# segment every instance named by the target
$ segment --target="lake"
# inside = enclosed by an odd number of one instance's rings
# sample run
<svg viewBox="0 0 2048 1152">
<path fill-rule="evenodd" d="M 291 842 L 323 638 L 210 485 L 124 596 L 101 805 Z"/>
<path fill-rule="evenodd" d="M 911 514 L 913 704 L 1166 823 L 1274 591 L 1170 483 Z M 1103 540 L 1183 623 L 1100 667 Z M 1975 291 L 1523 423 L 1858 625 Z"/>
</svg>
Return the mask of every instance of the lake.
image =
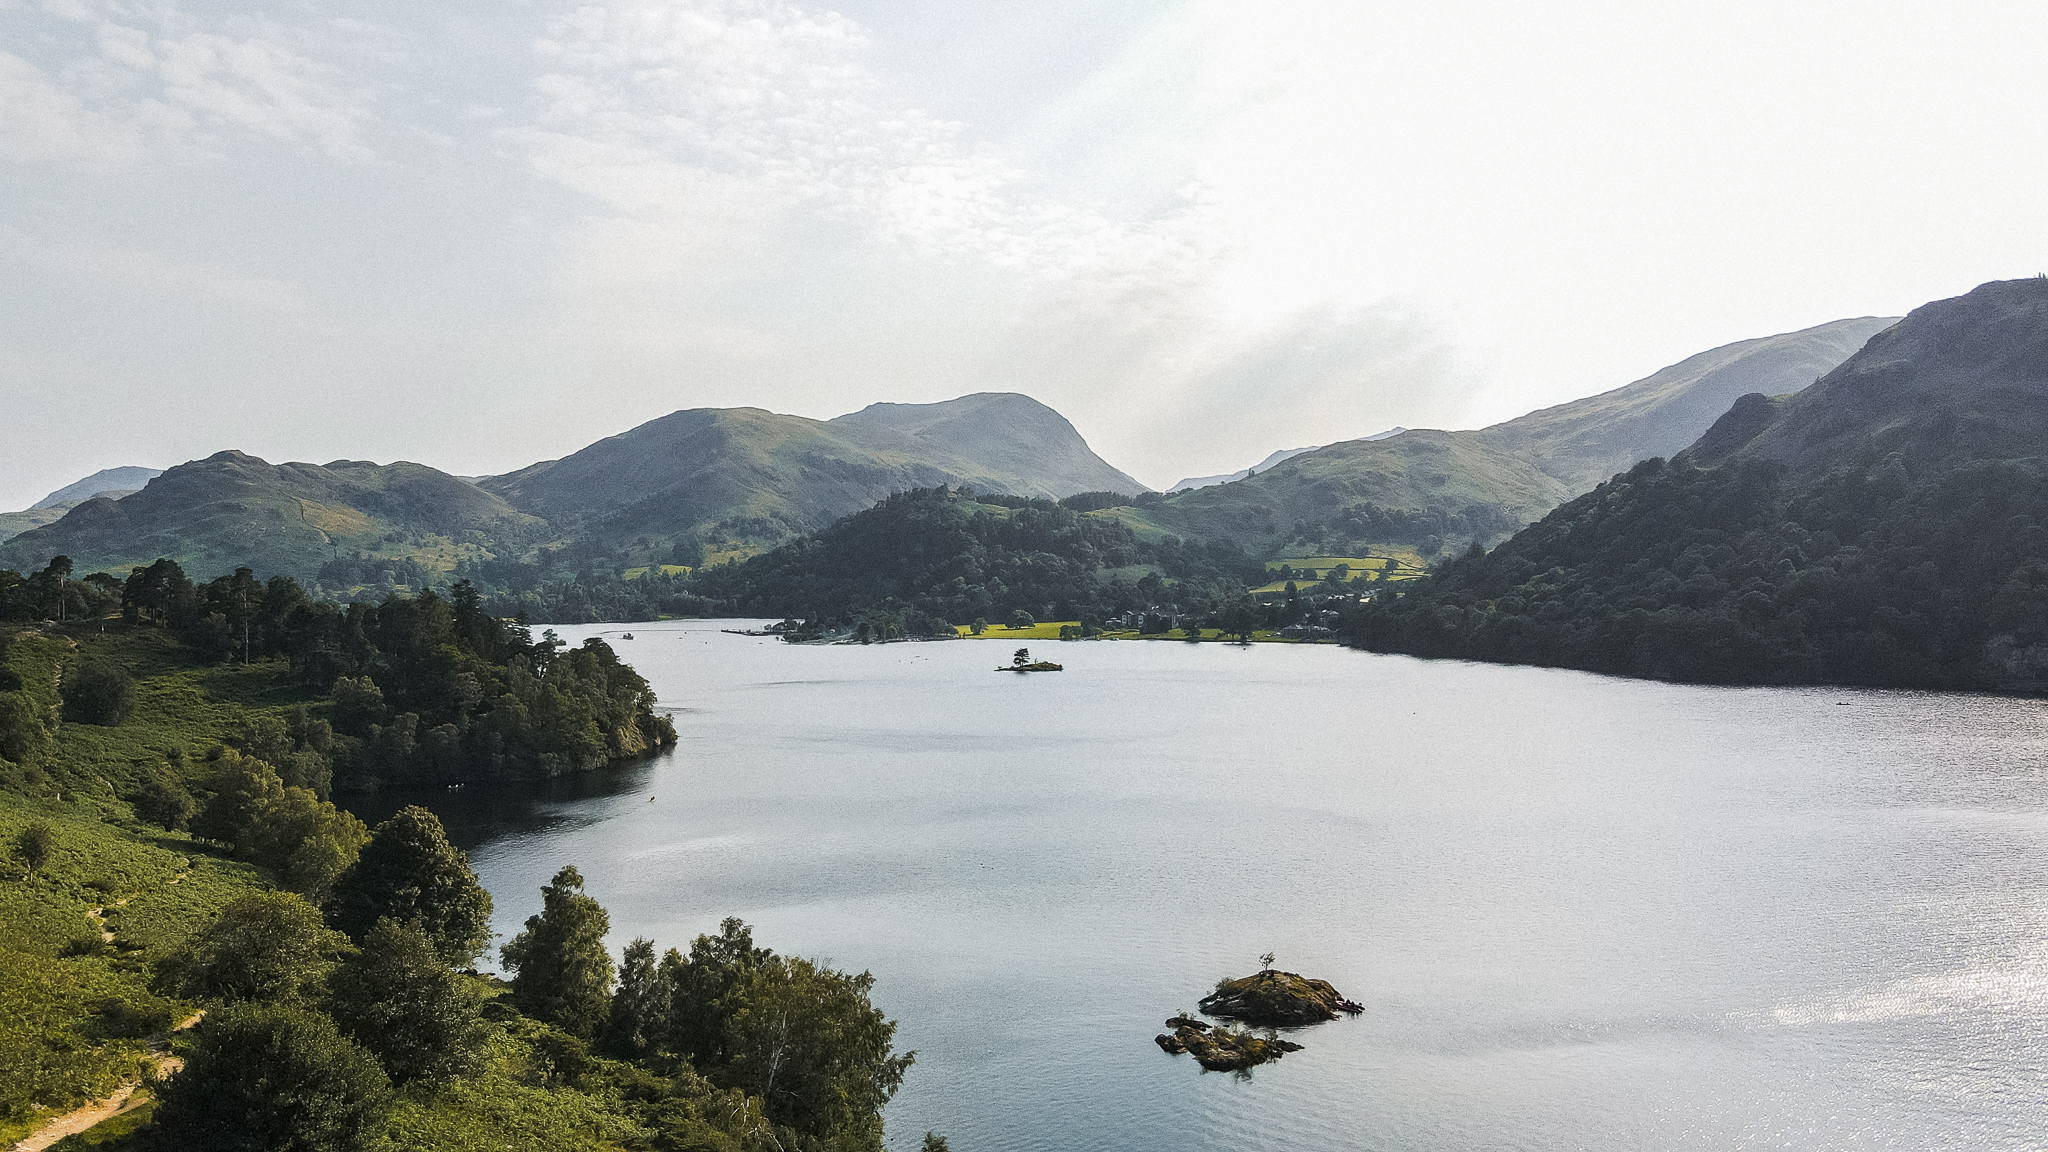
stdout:
<svg viewBox="0 0 2048 1152">
<path fill-rule="evenodd" d="M 1035 642 L 1065 673 L 995 675 L 1017 645 L 996 640 L 818 648 L 720 633 L 725 621 L 557 628 L 572 643 L 604 633 L 672 708 L 681 744 L 659 760 L 525 791 L 428 795 L 473 856 L 508 935 L 539 908 L 538 886 L 571 862 L 612 915 L 614 952 L 636 934 L 674 947 L 739 915 L 763 945 L 876 974 L 876 997 L 918 1059 L 887 1115 L 891 1148 L 913 1148 L 929 1127 L 961 1151 L 1123 1149 L 2016 1149 L 2048 1146 L 2048 718 L 2039 700 L 1833 689 L 1723 689 L 1367 654 L 1328 646 Z M 1243 1076 L 1208 1073 L 1153 1046 L 1164 1020 L 1271 950 L 1281 968 L 1330 980 L 1367 1012 L 1292 1034 L 1306 1049 Z"/>
</svg>

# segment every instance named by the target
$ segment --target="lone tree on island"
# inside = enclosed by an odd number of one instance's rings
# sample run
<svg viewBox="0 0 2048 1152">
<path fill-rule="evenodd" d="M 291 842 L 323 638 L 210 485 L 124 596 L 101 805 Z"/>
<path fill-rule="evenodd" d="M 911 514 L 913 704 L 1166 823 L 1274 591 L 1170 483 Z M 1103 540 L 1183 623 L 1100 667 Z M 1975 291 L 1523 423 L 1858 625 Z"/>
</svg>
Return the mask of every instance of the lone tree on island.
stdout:
<svg viewBox="0 0 2048 1152">
<path fill-rule="evenodd" d="M 1275 962 L 1276 958 L 1275 954 L 1269 951 L 1259 958 L 1262 966 L 1262 971 L 1271 970 Z"/>
<path fill-rule="evenodd" d="M 1013 655 L 1013 666 L 1020 667 L 1026 666 L 1032 662 L 1028 648 L 1018 648 Z"/>
</svg>

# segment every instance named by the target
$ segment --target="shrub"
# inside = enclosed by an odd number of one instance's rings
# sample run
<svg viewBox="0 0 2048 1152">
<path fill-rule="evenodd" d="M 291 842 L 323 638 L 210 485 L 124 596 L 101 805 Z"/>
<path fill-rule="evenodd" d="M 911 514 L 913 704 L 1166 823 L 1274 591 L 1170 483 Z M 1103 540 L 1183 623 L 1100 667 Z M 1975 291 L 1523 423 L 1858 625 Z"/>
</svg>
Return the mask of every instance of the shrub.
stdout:
<svg viewBox="0 0 2048 1152">
<path fill-rule="evenodd" d="M 62 691 L 65 719 L 75 722 L 104 726 L 116 726 L 124 722 L 133 710 L 135 694 L 133 678 L 117 665 L 99 661 L 84 663 L 74 674 L 65 678 Z"/>
</svg>

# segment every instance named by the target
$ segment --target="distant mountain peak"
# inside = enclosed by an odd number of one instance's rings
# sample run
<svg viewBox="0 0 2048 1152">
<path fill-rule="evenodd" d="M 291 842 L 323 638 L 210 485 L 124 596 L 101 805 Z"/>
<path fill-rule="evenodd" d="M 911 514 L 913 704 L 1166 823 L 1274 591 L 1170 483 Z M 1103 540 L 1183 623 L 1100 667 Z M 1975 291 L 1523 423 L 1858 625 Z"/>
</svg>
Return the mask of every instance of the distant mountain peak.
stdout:
<svg viewBox="0 0 2048 1152">
<path fill-rule="evenodd" d="M 33 505 L 31 509 L 48 509 L 85 500 L 102 494 L 132 492 L 144 487 L 148 481 L 161 474 L 161 470 L 140 466 L 123 466 L 105 469 L 58 489 Z"/>
<path fill-rule="evenodd" d="M 1170 493 L 1242 480 L 1252 475 L 1262 473 L 1282 462 L 1307 453 L 1319 450 L 1322 445 L 1312 445 L 1304 447 L 1276 451 L 1250 468 L 1231 473 L 1211 476 L 1185 478 L 1166 489 Z M 1405 427 L 1396 427 L 1357 439 L 1361 441 L 1377 441 L 1397 436 L 1406 431 Z"/>
</svg>

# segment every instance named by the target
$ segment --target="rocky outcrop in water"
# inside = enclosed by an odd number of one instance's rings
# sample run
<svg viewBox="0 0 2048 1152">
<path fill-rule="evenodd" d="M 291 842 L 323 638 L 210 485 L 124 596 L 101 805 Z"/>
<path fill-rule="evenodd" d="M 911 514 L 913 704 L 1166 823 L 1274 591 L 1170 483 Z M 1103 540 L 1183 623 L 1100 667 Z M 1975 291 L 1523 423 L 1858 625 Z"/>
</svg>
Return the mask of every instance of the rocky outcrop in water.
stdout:
<svg viewBox="0 0 2048 1152">
<path fill-rule="evenodd" d="M 1245 1030 L 1227 1027 L 1214 1027 L 1186 1016 L 1177 1016 L 1165 1022 L 1174 1032 L 1156 1036 L 1155 1041 L 1161 1049 L 1171 1054 L 1188 1054 L 1193 1056 L 1206 1071 L 1237 1071 L 1280 1058 L 1288 1052 L 1302 1050 L 1302 1045 L 1279 1039 L 1277 1035 L 1260 1036 Z"/>
<path fill-rule="evenodd" d="M 1198 1007 L 1206 1014 L 1237 1019 L 1253 1025 L 1268 1027 L 1296 1026 L 1335 1019 L 1340 1012 L 1355 1013 L 1363 1009 L 1343 997 L 1330 983 L 1268 968 L 1251 976 L 1221 982 L 1214 992 L 1200 1001 Z"/>
</svg>

